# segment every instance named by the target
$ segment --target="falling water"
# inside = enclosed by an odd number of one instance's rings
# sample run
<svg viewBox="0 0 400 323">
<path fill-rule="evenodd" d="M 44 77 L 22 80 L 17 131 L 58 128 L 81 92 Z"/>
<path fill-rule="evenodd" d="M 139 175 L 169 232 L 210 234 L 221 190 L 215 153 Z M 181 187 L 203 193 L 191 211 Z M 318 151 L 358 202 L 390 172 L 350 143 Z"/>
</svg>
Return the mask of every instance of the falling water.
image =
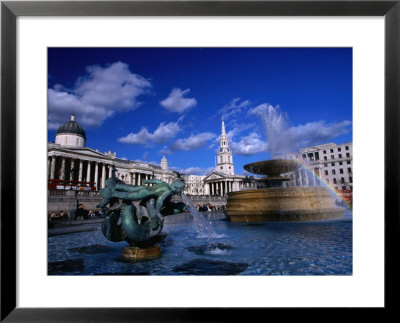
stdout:
<svg viewBox="0 0 400 323">
<path fill-rule="evenodd" d="M 206 247 L 205 253 L 217 255 L 226 253 L 226 250 L 219 248 L 219 245 L 213 240 L 225 237 L 227 236 L 224 234 L 220 234 L 216 233 L 214 229 L 211 221 L 205 216 L 201 214 L 193 204 L 193 202 L 186 195 L 182 193 L 182 197 L 186 205 L 188 206 L 189 210 L 193 217 L 193 222 L 198 235 L 197 234 L 197 238 L 203 238 L 207 239 L 208 244 Z"/>
<path fill-rule="evenodd" d="M 199 236 L 210 237 L 214 236 L 215 234 L 214 230 L 213 230 L 211 221 L 209 220 L 201 214 L 193 204 L 191 200 L 184 194 L 182 192 L 182 197 L 189 209 L 189 210 L 193 217 L 193 222 L 195 226 L 196 230 L 199 235 Z"/>
</svg>

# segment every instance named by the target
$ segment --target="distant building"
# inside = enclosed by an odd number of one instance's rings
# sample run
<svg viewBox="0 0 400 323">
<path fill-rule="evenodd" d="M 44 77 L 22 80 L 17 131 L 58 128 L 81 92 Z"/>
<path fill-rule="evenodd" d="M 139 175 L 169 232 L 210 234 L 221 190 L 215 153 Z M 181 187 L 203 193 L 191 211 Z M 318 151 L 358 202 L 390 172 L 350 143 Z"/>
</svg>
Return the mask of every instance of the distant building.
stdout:
<svg viewBox="0 0 400 323">
<path fill-rule="evenodd" d="M 86 134 L 84 130 L 76 121 L 74 115 L 71 115 L 71 119 L 59 128 L 56 135 L 55 143 L 48 143 L 48 170 L 49 188 L 62 188 L 64 184 L 68 188 L 85 190 L 89 188 L 93 190 L 97 190 L 104 187 L 106 179 L 111 177 L 113 167 L 115 167 L 115 176 L 127 184 L 136 185 L 143 185 L 143 180 L 150 179 L 159 179 L 169 183 L 178 178 L 178 173 L 169 169 L 167 161 L 164 155 L 161 161 L 161 166 L 118 158 L 115 153 L 109 152 L 102 153 L 96 150 L 86 147 Z M 74 184 L 70 183 L 74 180 Z"/>
<path fill-rule="evenodd" d="M 323 180 L 339 191 L 347 190 L 352 191 L 353 189 L 353 165 L 352 142 L 337 144 L 331 143 L 300 149 L 298 153 L 293 157 L 302 161 L 305 165 L 305 167 L 300 168 L 293 177 L 293 180 L 286 184 L 289 186 L 300 186 L 304 185 L 311 186 L 315 186 L 320 185 L 320 181 Z"/>
<path fill-rule="evenodd" d="M 216 165 L 215 169 L 212 173 L 205 177 L 204 182 L 204 194 L 211 195 L 224 196 L 231 192 L 237 191 L 241 189 L 244 185 L 243 181 L 246 177 L 242 175 L 235 175 L 234 170 L 233 157 L 231 148 L 229 147 L 229 143 L 228 139 L 226 135 L 224 120 L 222 119 L 220 142 L 220 145 L 217 151 L 216 158 Z"/>
<path fill-rule="evenodd" d="M 205 195 L 204 186 L 204 180 L 207 176 L 191 175 L 185 175 L 183 176 L 185 184 L 184 193 L 187 195 Z"/>
</svg>

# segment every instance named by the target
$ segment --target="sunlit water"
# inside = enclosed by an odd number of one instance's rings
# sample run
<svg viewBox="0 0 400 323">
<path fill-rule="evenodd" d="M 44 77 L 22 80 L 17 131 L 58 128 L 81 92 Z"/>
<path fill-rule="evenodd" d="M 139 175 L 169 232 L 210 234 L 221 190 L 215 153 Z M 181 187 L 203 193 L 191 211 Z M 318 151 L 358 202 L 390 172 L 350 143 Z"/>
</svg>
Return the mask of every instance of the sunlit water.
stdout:
<svg viewBox="0 0 400 323">
<path fill-rule="evenodd" d="M 161 244 L 162 254 L 160 258 L 138 262 L 126 262 L 121 256 L 121 250 L 128 244 L 124 242 L 115 243 L 105 240 L 98 223 L 93 231 L 54 236 L 48 238 L 49 275 L 352 275 L 352 223 L 351 214 L 346 214 L 343 218 L 329 221 L 294 223 L 266 223 L 256 224 L 234 223 L 224 220 L 212 220 L 213 237 L 203 237 L 198 233 L 195 221 L 181 224 L 166 224 L 162 231 L 168 235 Z"/>
</svg>

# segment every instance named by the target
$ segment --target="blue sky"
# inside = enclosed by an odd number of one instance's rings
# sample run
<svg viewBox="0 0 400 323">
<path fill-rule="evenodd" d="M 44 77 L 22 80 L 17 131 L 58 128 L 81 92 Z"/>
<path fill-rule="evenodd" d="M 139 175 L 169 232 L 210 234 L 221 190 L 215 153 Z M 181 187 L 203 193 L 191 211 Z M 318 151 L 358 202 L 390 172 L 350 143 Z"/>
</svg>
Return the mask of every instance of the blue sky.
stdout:
<svg viewBox="0 0 400 323">
<path fill-rule="evenodd" d="M 188 174 L 208 174 L 214 168 L 216 151 L 221 130 L 221 119 L 223 115 L 233 154 L 235 173 L 243 174 L 243 164 L 271 158 L 272 140 L 279 146 L 290 140 L 292 149 L 330 142 L 339 143 L 352 141 L 352 48 L 48 48 L 48 131 L 49 141 L 54 141 L 56 132 L 59 126 L 70 119 L 70 114 L 75 113 L 77 122 L 86 129 L 87 141 L 86 146 L 104 152 L 111 150 L 117 153 L 117 157 L 159 164 L 163 155 L 167 157 L 169 167 Z M 265 111 L 271 106 L 287 118 L 285 128 L 273 138 L 268 138 L 259 112 Z"/>
</svg>

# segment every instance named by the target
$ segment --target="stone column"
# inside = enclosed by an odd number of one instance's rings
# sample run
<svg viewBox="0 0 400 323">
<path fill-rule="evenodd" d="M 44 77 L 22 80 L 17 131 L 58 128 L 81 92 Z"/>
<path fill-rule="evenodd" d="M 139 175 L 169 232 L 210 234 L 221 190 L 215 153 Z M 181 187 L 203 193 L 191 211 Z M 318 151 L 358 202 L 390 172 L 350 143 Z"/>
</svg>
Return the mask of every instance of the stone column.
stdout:
<svg viewBox="0 0 400 323">
<path fill-rule="evenodd" d="M 75 159 L 71 158 L 70 168 L 69 173 L 70 176 L 69 180 L 71 181 L 76 179 L 74 179 L 75 168 L 74 170 L 75 164 Z"/>
<path fill-rule="evenodd" d="M 101 188 L 104 188 L 105 186 L 105 181 L 106 173 L 105 175 L 106 170 L 105 165 L 104 163 L 102 166 L 101 182 Z"/>
<path fill-rule="evenodd" d="M 79 160 L 79 175 L 78 180 L 81 181 L 82 181 L 82 177 L 83 161 L 81 160 Z"/>
<path fill-rule="evenodd" d="M 108 165 L 109 174 L 108 178 L 111 178 L 112 176 L 112 165 Z"/>
<path fill-rule="evenodd" d="M 55 174 L 56 158 L 55 156 L 52 156 L 51 165 L 50 175 L 50 179 L 54 179 Z"/>
<path fill-rule="evenodd" d="M 138 186 L 142 185 L 141 184 L 141 175 L 142 174 L 138 173 Z"/>
<path fill-rule="evenodd" d="M 65 179 L 65 157 L 62 157 L 61 167 L 60 174 L 60 179 L 63 180 Z"/>
<path fill-rule="evenodd" d="M 91 181 L 90 174 L 91 176 L 91 162 L 89 161 L 87 161 L 87 172 L 86 181 L 89 182 Z"/>
<path fill-rule="evenodd" d="M 95 162 L 95 170 L 94 179 L 96 191 L 98 188 L 98 162 Z"/>
</svg>

